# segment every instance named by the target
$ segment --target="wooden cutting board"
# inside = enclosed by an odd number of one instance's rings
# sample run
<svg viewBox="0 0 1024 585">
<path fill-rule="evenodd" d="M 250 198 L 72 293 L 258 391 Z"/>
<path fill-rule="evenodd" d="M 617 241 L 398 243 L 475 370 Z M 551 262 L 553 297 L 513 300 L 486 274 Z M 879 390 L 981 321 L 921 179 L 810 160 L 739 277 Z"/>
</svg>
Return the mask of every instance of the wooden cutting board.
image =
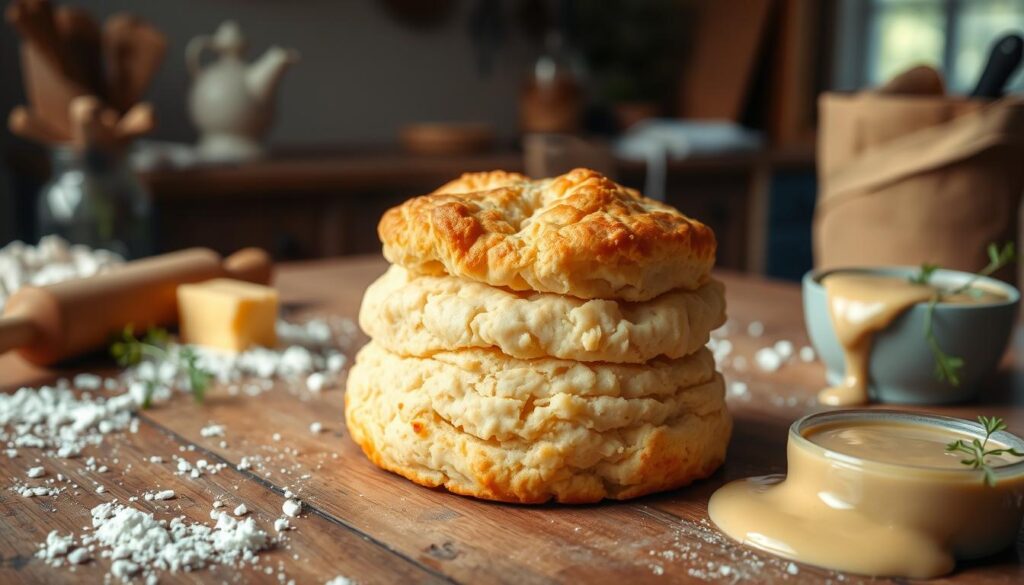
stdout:
<svg viewBox="0 0 1024 585">
<path fill-rule="evenodd" d="M 343 423 L 341 388 L 316 394 L 283 386 L 253 397 L 213 390 L 202 407 L 184 398 L 142 413 L 139 433 L 111 436 L 103 445 L 72 460 L 42 459 L 51 474 L 64 473 L 83 486 L 81 496 L 23 499 L 7 489 L 0 490 L 0 582 L 99 582 L 109 569 L 109 561 L 92 562 L 72 571 L 51 568 L 31 556 L 50 530 L 79 533 L 88 522 L 89 508 L 114 496 L 123 500 L 158 486 L 178 492 L 175 501 L 135 503 L 166 519 L 179 515 L 205 523 L 215 497 L 233 506 L 243 501 L 266 530 L 281 513 L 284 489 L 294 490 L 307 506 L 283 545 L 262 554 L 259 569 L 223 569 L 161 576 L 161 582 L 277 582 L 280 574 L 299 583 L 320 583 L 341 574 L 363 583 L 657 583 L 712 582 L 857 583 L 863 579 L 780 560 L 740 546 L 720 535 L 706 517 L 706 499 L 724 480 L 785 470 L 785 431 L 793 419 L 817 409 L 812 400 L 824 377 L 820 363 L 796 363 L 771 374 L 725 368 L 726 379 L 746 381 L 749 392 L 729 398 L 736 426 L 728 462 L 713 478 L 689 488 L 628 502 L 583 506 L 519 506 L 483 502 L 420 487 L 371 465 L 348 438 Z M 750 366 L 755 350 L 781 338 L 806 345 L 797 286 L 720 273 L 727 286 L 735 355 L 745 355 Z M 287 265 L 280 270 L 279 287 L 293 318 L 329 315 L 355 316 L 364 287 L 386 268 L 378 257 Z M 1024 432 L 1024 391 L 1014 359 L 1023 347 L 1018 339 L 998 381 L 986 395 L 984 406 L 933 409 L 940 413 L 971 417 L 978 413 L 1003 416 L 1015 432 Z M 931 583 L 1018 583 L 1024 581 L 1024 543 L 1000 557 L 960 567 L 956 574 Z M 149 456 L 181 454 L 229 464 L 223 471 L 194 480 L 175 475 L 171 466 L 149 464 Z M 9 357 L 0 358 L 0 386 L 8 390 L 33 377 L 61 374 L 21 368 Z M 0 483 L 23 478 L 28 467 L 38 464 L 28 448 L 15 460 L 0 456 Z M 242 457 L 260 455 L 276 463 L 261 471 L 237 469 Z M 112 468 L 105 475 L 86 471 L 82 460 L 91 454 Z M 202 437 L 199 430 L 212 423 L 225 425 L 224 437 Z M 746 325 L 756 319 L 765 325 L 765 336 L 755 339 L 745 333 Z M 316 435 L 308 429 L 312 422 L 321 422 L 325 431 Z M 96 483 L 107 487 L 104 496 L 95 494 Z"/>
</svg>

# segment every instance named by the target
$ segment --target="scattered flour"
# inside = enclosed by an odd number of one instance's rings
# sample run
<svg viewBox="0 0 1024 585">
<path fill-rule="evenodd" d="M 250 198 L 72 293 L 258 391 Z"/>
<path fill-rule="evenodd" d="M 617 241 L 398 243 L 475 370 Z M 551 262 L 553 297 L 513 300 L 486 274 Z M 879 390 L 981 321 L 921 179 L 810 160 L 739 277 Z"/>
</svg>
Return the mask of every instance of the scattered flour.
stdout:
<svg viewBox="0 0 1024 585">
<path fill-rule="evenodd" d="M 29 285 L 39 286 L 56 283 L 75 278 L 91 276 L 109 270 L 123 263 L 124 259 L 115 253 L 104 250 L 93 250 L 85 246 L 71 245 L 65 240 L 57 236 L 51 235 L 42 237 L 36 247 L 19 241 L 12 242 L 0 249 L 0 313 L 9 297 L 21 287 Z"/>
<path fill-rule="evenodd" d="M 783 358 L 771 347 L 766 347 L 758 350 L 754 355 L 755 362 L 761 370 L 768 372 L 773 372 L 778 370 L 783 364 Z"/>
<path fill-rule="evenodd" d="M 258 552 L 270 546 L 271 540 L 266 532 L 258 528 L 251 518 L 238 521 L 225 514 L 220 514 L 214 527 L 189 522 L 182 516 L 168 521 L 158 521 L 152 514 L 114 502 L 99 504 L 91 510 L 93 531 L 85 533 L 79 538 L 79 546 L 87 550 L 98 551 L 99 557 L 112 559 L 111 574 L 127 582 L 137 576 L 155 580 L 156 571 L 180 572 L 196 570 L 213 564 L 239 566 L 243 562 L 254 562 Z M 59 560 L 75 547 L 73 537 L 52 532 L 40 549 L 38 556 L 59 565 Z M 85 559 L 68 556 L 66 561 L 75 565 Z"/>
<path fill-rule="evenodd" d="M 212 437 L 225 437 L 225 426 L 217 424 L 212 424 L 204 427 L 200 430 L 200 435 L 207 438 Z"/>
<path fill-rule="evenodd" d="M 816 358 L 815 350 L 809 346 L 803 346 L 797 351 L 793 343 L 787 340 L 780 340 L 773 345 L 759 349 L 755 355 L 755 361 L 760 369 L 767 372 L 775 372 L 784 365 L 797 359 L 805 363 L 813 362 Z"/>
<path fill-rule="evenodd" d="M 295 517 L 299 515 L 302 509 L 302 502 L 296 499 L 289 498 L 283 503 L 282 510 L 285 515 L 289 517 Z"/>
<path fill-rule="evenodd" d="M 22 388 L 13 394 L 0 394 L 0 440 L 12 447 L 28 447 L 45 449 L 49 454 L 64 458 L 77 456 L 86 445 L 98 445 L 106 434 L 127 429 L 131 426 L 132 414 L 140 405 L 129 392 L 108 398 L 90 396 L 86 393 L 77 394 L 59 383 L 56 387 Z"/>
<path fill-rule="evenodd" d="M 765 331 L 765 327 L 763 323 L 759 321 L 753 321 L 748 324 L 747 330 L 747 334 L 751 337 L 757 338 L 762 336 Z"/>
<path fill-rule="evenodd" d="M 798 356 L 802 362 L 808 363 L 813 362 L 816 358 L 816 354 L 813 348 L 809 346 L 804 346 L 800 348 Z"/>
</svg>

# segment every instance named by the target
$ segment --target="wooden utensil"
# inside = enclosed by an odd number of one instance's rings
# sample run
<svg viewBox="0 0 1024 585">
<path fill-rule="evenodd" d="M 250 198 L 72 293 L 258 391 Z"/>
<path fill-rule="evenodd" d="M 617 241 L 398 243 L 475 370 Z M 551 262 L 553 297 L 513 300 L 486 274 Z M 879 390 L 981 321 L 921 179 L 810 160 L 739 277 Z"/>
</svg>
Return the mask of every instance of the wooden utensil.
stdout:
<svg viewBox="0 0 1024 585">
<path fill-rule="evenodd" d="M 68 105 L 73 98 L 89 92 L 73 70 L 68 52 L 58 33 L 52 8 L 46 0 L 15 0 L 5 11 L 5 18 L 22 36 L 21 52 L 26 91 L 33 110 L 37 116 L 46 120 L 63 134 L 68 135 L 70 131 L 68 115 Z"/>
<path fill-rule="evenodd" d="M 17 30 L 25 41 L 35 46 L 39 52 L 40 58 L 57 72 L 65 76 L 71 76 L 70 59 L 57 31 L 54 13 L 51 4 L 46 0 L 14 0 L 5 11 L 5 17 L 8 23 Z"/>
<path fill-rule="evenodd" d="M 57 144 L 67 140 L 67 136 L 43 119 L 37 116 L 34 112 L 23 106 L 17 106 L 11 112 L 8 119 L 8 127 L 15 135 L 44 144 Z"/>
<path fill-rule="evenodd" d="M 147 102 L 142 102 L 134 105 L 118 120 L 115 129 L 115 134 L 118 140 L 127 141 L 131 140 L 147 133 L 152 130 L 155 125 L 155 117 L 153 108 L 151 104 Z"/>
<path fill-rule="evenodd" d="M 71 101 L 69 108 L 69 117 L 71 128 L 71 143 L 76 150 L 83 151 L 92 146 L 106 146 L 112 144 L 112 136 L 106 136 L 100 121 L 100 116 L 102 105 L 96 96 L 80 96 Z"/>
<path fill-rule="evenodd" d="M 99 26 L 90 13 L 84 9 L 61 5 L 54 13 L 57 34 L 67 55 L 72 78 L 79 80 L 93 94 L 105 98 L 105 86 L 102 68 L 101 43 L 101 34 Z"/>
<path fill-rule="evenodd" d="M 130 325 L 140 328 L 171 325 L 177 322 L 176 288 L 180 285 L 223 276 L 265 284 L 270 281 L 272 269 L 270 257 L 263 250 L 252 248 L 242 250 L 224 260 L 210 249 L 194 248 L 133 262 L 113 271 L 82 279 L 68 281 L 43 287 L 23 287 L 8 299 L 0 324 L 0 352 L 16 349 L 29 362 L 39 365 L 47 365 L 105 347 L 114 335 Z"/>
<path fill-rule="evenodd" d="M 104 58 L 106 63 L 108 92 L 111 104 L 124 112 L 140 100 L 156 72 L 166 52 L 167 44 L 165 36 L 156 28 L 132 15 L 120 12 L 108 18 L 104 26 L 102 43 Z"/>
</svg>

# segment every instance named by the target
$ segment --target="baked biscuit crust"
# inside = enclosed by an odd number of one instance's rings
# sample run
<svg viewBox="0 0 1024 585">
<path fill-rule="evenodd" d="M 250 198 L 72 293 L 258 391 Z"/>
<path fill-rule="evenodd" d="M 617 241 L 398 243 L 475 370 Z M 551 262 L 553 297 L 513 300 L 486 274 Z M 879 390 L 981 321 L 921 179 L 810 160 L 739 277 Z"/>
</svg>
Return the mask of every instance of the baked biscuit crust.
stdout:
<svg viewBox="0 0 1024 585">
<path fill-rule="evenodd" d="M 412 199 L 386 212 L 377 228 L 388 260 L 418 273 L 433 275 L 448 274 L 518 291 L 531 290 L 594 299 L 648 300 L 674 288 L 695 290 L 708 281 L 717 246 L 712 230 L 671 207 L 645 197 L 592 170 L 578 169 L 552 179 L 531 181 L 519 174 L 502 172 L 469 173 L 430 194 Z"/>
<path fill-rule="evenodd" d="M 360 311 L 360 325 L 377 343 L 398 354 L 425 357 L 444 351 L 475 348 L 495 348 L 509 356 L 522 359 L 549 357 L 590 362 L 643 363 L 660 356 L 676 358 L 696 352 L 705 346 L 712 331 L 725 322 L 724 290 L 722 284 L 712 279 L 695 291 L 670 291 L 648 301 L 635 303 L 603 299 L 586 300 L 548 293 L 516 292 L 450 276 L 413 275 L 400 266 L 394 265 L 367 289 Z"/>
<path fill-rule="evenodd" d="M 494 351 L 470 350 L 440 354 L 429 359 L 397 356 L 371 342 L 361 351 L 349 375 L 346 396 L 346 419 L 350 435 L 375 464 L 428 487 L 442 486 L 457 494 L 517 503 L 538 503 L 554 500 L 564 503 L 587 503 L 606 499 L 626 499 L 678 487 L 709 476 L 724 460 L 732 423 L 724 402 L 724 386 L 707 350 L 681 360 L 657 360 L 648 366 L 585 364 L 555 359 L 515 360 Z"/>
</svg>

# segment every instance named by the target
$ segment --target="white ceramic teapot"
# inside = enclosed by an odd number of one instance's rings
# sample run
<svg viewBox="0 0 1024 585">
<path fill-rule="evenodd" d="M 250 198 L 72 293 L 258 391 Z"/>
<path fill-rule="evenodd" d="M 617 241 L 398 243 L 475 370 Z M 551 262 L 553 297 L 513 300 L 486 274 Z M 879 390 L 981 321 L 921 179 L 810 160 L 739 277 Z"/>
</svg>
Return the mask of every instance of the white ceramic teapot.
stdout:
<svg viewBox="0 0 1024 585">
<path fill-rule="evenodd" d="M 297 51 L 273 47 L 267 50 L 261 58 L 250 64 L 244 60 L 247 43 L 237 23 L 226 20 L 212 36 L 201 36 L 191 39 L 186 48 L 186 63 L 193 80 L 189 98 L 189 108 L 192 119 L 200 132 L 199 155 L 205 160 L 239 161 L 257 158 L 264 154 L 263 140 L 273 121 L 276 88 L 286 69 L 298 60 Z M 205 66 L 201 64 L 202 53 L 207 49 L 219 54 L 219 58 Z"/>
</svg>

